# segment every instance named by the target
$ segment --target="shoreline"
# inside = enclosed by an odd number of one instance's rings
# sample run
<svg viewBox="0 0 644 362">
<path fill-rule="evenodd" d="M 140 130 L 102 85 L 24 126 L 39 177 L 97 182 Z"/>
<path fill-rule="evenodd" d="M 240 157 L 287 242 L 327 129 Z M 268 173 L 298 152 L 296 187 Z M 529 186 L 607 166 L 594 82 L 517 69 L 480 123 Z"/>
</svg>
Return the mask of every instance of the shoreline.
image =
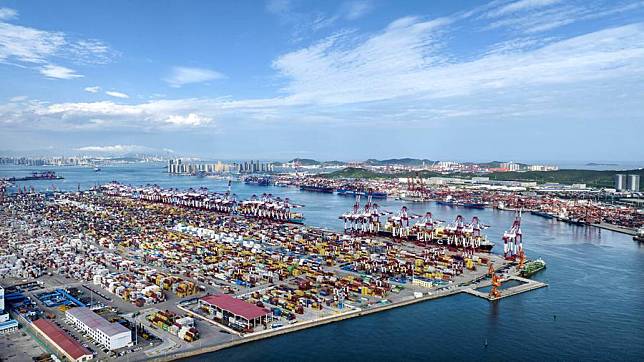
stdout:
<svg viewBox="0 0 644 362">
<path fill-rule="evenodd" d="M 160 362 L 177 360 L 192 357 L 225 349 L 248 343 L 279 336 L 281 335 L 345 320 L 364 316 L 410 305 L 465 293 L 465 290 L 460 287 L 440 294 L 436 293 L 432 294 L 391 303 L 369 309 L 359 310 L 332 316 L 324 317 L 317 320 L 295 324 L 287 328 L 249 336 L 221 344 L 201 347 L 193 350 L 189 350 L 146 359 L 150 361 L 156 361 Z"/>
<path fill-rule="evenodd" d="M 630 228 L 623 227 L 611 224 L 605 223 L 596 223 L 590 225 L 593 226 L 598 227 L 598 228 L 629 235 L 634 236 L 638 235 L 637 234 L 637 230 Z"/>
</svg>

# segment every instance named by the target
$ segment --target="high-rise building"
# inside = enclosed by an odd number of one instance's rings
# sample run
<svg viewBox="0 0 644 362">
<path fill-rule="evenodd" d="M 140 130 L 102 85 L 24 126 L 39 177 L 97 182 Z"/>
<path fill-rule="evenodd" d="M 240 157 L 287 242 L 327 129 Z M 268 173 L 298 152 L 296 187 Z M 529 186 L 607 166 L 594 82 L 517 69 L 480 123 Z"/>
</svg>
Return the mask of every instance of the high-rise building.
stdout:
<svg viewBox="0 0 644 362">
<path fill-rule="evenodd" d="M 614 188 L 618 191 L 622 191 L 626 190 L 627 187 L 626 182 L 626 175 L 624 174 L 616 174 L 614 180 Z"/>
<path fill-rule="evenodd" d="M 241 173 L 256 173 L 273 172 L 273 165 L 270 163 L 265 163 L 258 161 L 252 161 L 248 162 L 239 163 L 238 170 Z"/>
<path fill-rule="evenodd" d="M 633 174 L 629 174 L 626 179 L 626 189 L 629 191 L 635 192 L 639 192 L 640 186 L 640 175 Z"/>
</svg>

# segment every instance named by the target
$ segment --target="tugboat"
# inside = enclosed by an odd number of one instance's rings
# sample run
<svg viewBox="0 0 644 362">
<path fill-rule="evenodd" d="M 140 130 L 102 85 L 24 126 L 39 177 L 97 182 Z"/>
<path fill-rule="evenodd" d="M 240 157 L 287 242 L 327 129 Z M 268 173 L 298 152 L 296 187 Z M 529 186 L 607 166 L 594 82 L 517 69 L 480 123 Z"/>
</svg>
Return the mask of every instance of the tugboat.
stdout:
<svg viewBox="0 0 644 362">
<path fill-rule="evenodd" d="M 526 263 L 523 269 L 520 273 L 522 277 L 527 278 L 542 270 L 546 268 L 546 264 L 544 260 L 540 258 L 537 259 Z"/>
</svg>

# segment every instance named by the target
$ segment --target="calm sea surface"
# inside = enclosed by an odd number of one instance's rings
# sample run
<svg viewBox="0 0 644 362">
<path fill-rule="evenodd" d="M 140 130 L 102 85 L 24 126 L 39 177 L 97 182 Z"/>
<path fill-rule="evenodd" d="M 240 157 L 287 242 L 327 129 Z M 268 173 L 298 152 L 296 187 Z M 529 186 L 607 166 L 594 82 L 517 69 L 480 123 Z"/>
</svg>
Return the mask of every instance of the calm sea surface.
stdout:
<svg viewBox="0 0 644 362">
<path fill-rule="evenodd" d="M 468 295 L 460 295 L 413 305 L 281 336 L 190 359 L 194 361 L 220 360 L 231 361 L 342 360 L 495 360 L 518 360 L 531 361 L 554 360 L 644 360 L 644 249 L 626 235 L 595 228 L 574 226 L 525 214 L 523 221 L 524 246 L 529 257 L 544 257 L 548 267 L 533 278 L 549 283 L 549 287 L 512 297 L 493 303 Z M 77 190 L 114 180 L 131 185 L 157 184 L 164 187 L 188 188 L 205 186 L 214 191 L 226 191 L 226 180 L 169 175 L 163 172 L 163 165 L 144 164 L 107 167 L 96 173 L 90 168 L 70 167 L 50 168 L 32 168 L 16 166 L 0 166 L 0 177 L 23 176 L 32 172 L 53 169 L 65 180 L 22 182 L 17 183 L 40 189 Z M 337 216 L 352 207 L 353 199 L 334 195 L 302 192 L 293 188 L 248 186 L 242 183 L 233 183 L 233 191 L 241 198 L 268 192 L 304 205 L 303 210 L 307 224 L 338 230 L 343 226 Z M 484 224 L 492 225 L 486 231 L 489 238 L 497 243 L 497 251 L 501 249 L 500 237 L 513 221 L 514 213 L 489 210 L 471 210 L 438 206 L 433 203 L 409 203 L 408 207 L 415 213 L 432 212 L 438 219 L 452 221 L 459 213 L 468 219 L 477 214 Z M 396 212 L 404 202 L 390 200 L 378 201 L 382 208 Z"/>
</svg>

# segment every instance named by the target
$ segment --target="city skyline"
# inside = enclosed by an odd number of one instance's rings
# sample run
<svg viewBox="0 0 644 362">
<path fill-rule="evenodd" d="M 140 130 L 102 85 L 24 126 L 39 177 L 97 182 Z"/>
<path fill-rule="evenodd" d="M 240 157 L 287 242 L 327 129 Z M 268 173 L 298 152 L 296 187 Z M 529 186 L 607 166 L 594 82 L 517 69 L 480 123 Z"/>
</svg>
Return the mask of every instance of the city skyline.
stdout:
<svg viewBox="0 0 644 362">
<path fill-rule="evenodd" d="M 357 0 L 318 2 L 275 0 L 234 3 L 217 2 L 110 3 L 0 1 L 0 73 L 4 86 L 0 88 L 0 148 L 13 151 L 50 150 L 54 154 L 64 152 L 108 154 L 166 152 L 222 159 L 271 159 L 312 158 L 321 160 L 413 157 L 446 160 L 516 160 L 642 161 L 644 152 L 633 131 L 641 127 L 644 86 L 644 1 L 577 1 L 533 0 L 481 2 L 396 2 Z"/>
</svg>

